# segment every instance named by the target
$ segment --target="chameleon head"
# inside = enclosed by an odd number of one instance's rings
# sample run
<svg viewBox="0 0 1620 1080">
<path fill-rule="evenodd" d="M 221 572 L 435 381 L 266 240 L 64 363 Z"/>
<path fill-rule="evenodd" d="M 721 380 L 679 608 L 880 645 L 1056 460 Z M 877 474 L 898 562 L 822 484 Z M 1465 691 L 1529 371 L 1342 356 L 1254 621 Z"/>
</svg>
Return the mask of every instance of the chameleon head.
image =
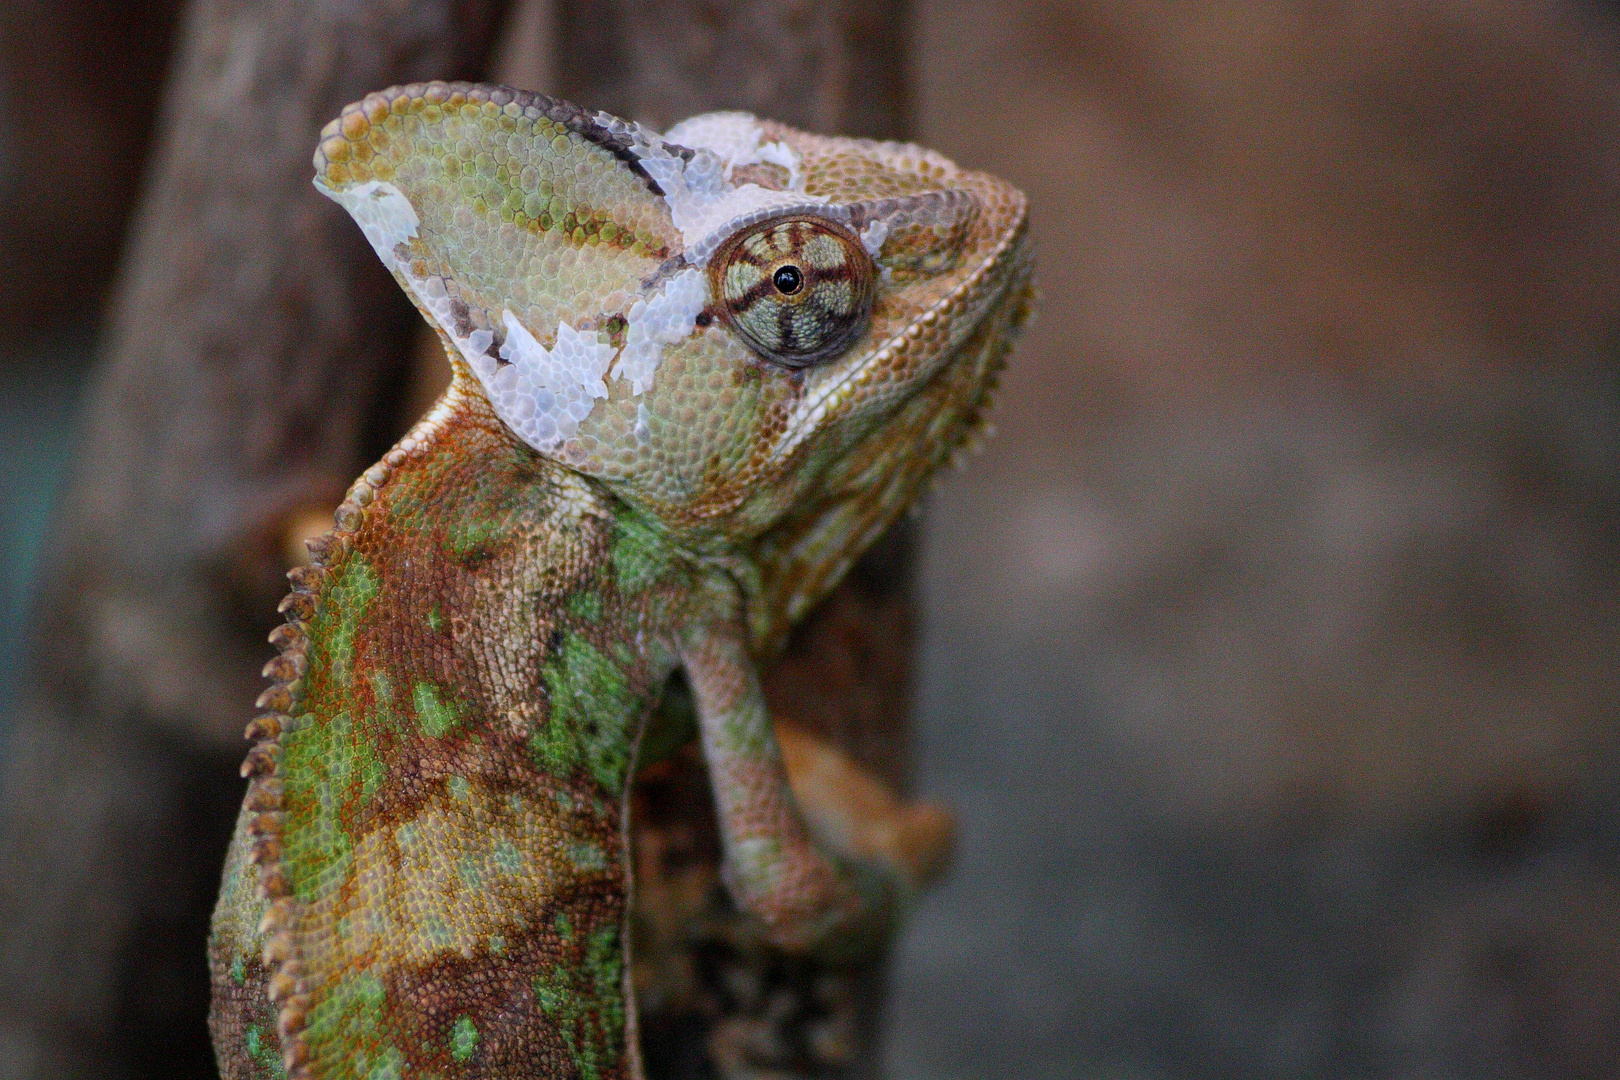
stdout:
<svg viewBox="0 0 1620 1080">
<path fill-rule="evenodd" d="M 776 609 L 793 618 L 831 584 L 973 429 L 1011 339 L 1029 310 L 1025 198 L 1009 185 L 911 145 L 815 136 L 736 112 L 696 116 L 662 134 L 546 97 L 496 87 L 434 83 L 390 89 L 350 106 L 324 130 L 315 159 L 317 188 L 347 208 L 413 301 L 445 337 L 457 375 L 484 394 L 501 420 L 532 449 L 596 479 L 695 549 L 719 554 L 745 543 Z"/>
</svg>

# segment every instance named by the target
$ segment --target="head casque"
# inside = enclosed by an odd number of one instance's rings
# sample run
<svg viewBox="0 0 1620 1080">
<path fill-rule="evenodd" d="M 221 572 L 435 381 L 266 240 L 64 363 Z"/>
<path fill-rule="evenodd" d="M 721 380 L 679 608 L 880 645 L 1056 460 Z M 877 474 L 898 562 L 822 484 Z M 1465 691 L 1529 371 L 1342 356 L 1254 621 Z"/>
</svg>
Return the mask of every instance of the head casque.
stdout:
<svg viewBox="0 0 1620 1080">
<path fill-rule="evenodd" d="M 502 421 L 534 450 L 599 481 L 696 552 L 744 555 L 759 568 L 749 601 L 757 639 L 772 640 L 835 582 L 976 426 L 1010 342 L 1028 315 L 1030 289 L 1025 199 L 1014 187 L 914 146 L 810 135 L 741 113 L 713 113 L 686 120 L 664 134 L 549 98 L 497 87 L 429 82 L 371 94 L 326 127 L 315 158 L 316 186 L 349 210 L 409 296 L 443 335 L 459 378 L 485 395 Z"/>
</svg>

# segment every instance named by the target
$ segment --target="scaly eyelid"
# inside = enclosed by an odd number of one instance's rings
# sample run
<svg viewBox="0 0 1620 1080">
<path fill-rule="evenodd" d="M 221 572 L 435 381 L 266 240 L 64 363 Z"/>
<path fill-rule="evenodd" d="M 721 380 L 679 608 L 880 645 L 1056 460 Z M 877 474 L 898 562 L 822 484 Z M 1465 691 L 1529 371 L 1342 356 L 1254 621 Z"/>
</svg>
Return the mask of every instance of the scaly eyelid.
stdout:
<svg viewBox="0 0 1620 1080">
<path fill-rule="evenodd" d="M 848 224 L 860 235 L 864 245 L 881 268 L 897 271 L 920 271 L 931 274 L 943 272 L 955 265 L 965 249 L 968 236 L 981 211 L 979 200 L 968 190 L 954 188 L 845 205 Z"/>
</svg>

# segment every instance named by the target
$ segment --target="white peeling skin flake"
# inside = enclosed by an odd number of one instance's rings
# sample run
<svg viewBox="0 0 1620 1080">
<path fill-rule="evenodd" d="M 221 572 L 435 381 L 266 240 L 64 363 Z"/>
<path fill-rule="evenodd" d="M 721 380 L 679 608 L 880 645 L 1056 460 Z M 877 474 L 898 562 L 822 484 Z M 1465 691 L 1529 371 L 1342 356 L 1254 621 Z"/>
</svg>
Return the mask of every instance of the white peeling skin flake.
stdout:
<svg viewBox="0 0 1620 1080">
<path fill-rule="evenodd" d="M 339 204 L 351 215 L 387 267 L 397 270 L 399 261 L 394 254 L 395 246 L 417 236 L 420 221 L 408 198 L 394 184 L 374 180 L 340 191 L 330 188 L 318 178 L 313 182 L 321 193 Z"/>
<path fill-rule="evenodd" d="M 506 338 L 494 357 L 488 352 L 496 337 L 489 328 L 476 328 L 464 337 L 457 333 L 451 298 L 441 278 L 416 279 L 407 274 L 394 248 L 416 236 L 421 222 L 407 197 L 393 184 L 374 180 L 339 192 L 316 180 L 317 189 L 349 211 L 386 266 L 400 274 L 420 303 L 450 336 L 479 379 L 497 415 L 524 442 L 541 452 L 553 452 L 575 435 L 597 400 L 607 396 L 605 374 L 617 350 L 598 341 L 596 331 L 580 331 L 560 321 L 554 344 L 549 350 L 507 309 L 501 313 Z M 680 339 L 667 337 L 678 320 L 666 304 L 643 321 L 643 336 L 655 335 L 659 341 Z M 649 385 L 659 359 L 655 345 L 652 358 L 639 360 L 637 394 Z M 653 307 L 642 300 L 636 306 Z"/>
<path fill-rule="evenodd" d="M 662 290 L 650 297 L 636 300 L 626 314 L 625 343 L 616 372 L 619 378 L 630 381 L 633 395 L 640 395 L 650 388 L 665 345 L 681 342 L 693 332 L 697 317 L 708 304 L 708 287 L 705 274 L 695 267 L 685 267 L 664 283 Z"/>
<path fill-rule="evenodd" d="M 578 432 L 579 425 L 590 413 L 596 401 L 607 397 L 606 374 L 619 350 L 598 340 L 596 330 L 581 331 L 560 321 L 553 346 L 549 349 L 508 309 L 501 313 L 504 340 L 494 356 L 490 351 L 496 336 L 491 329 L 480 327 L 459 335 L 451 297 L 443 278 L 417 279 L 404 272 L 407 262 L 395 249 L 417 236 L 421 221 L 406 196 L 390 182 L 371 181 L 339 192 L 316 180 L 317 189 L 349 211 L 386 266 L 399 273 L 412 294 L 454 342 L 479 379 L 497 415 L 522 441 L 541 452 L 554 452 Z M 655 295 L 634 301 L 626 315 L 626 340 L 616 374 L 631 384 L 633 394 L 640 395 L 650 388 L 665 345 L 679 342 L 692 333 L 697 316 L 707 304 L 707 283 L 701 270 L 687 267 L 671 277 Z"/>
<path fill-rule="evenodd" d="M 498 350 L 499 360 L 485 353 L 468 357 L 498 416 L 527 444 L 544 452 L 552 452 L 577 433 L 580 422 L 588 416 L 597 400 L 608 396 L 604 375 L 616 351 L 612 345 L 600 343 L 595 330 L 577 330 L 563 321 L 558 324 L 555 343 L 550 349 L 541 344 L 510 310 L 502 310 L 502 323 L 507 336 Z"/>
<path fill-rule="evenodd" d="M 574 435 L 598 399 L 608 396 L 604 375 L 616 351 L 613 346 L 600 343 L 595 330 L 581 331 L 559 321 L 554 345 L 548 349 L 508 309 L 501 312 L 505 339 L 494 356 L 489 353 L 496 335 L 488 329 L 475 329 L 466 337 L 456 334 L 450 299 L 440 278 L 422 281 L 407 279 L 413 293 L 451 337 L 481 383 L 497 416 L 524 442 L 538 451 L 553 452 Z"/>
<path fill-rule="evenodd" d="M 714 112 L 693 117 L 679 123 L 664 134 L 665 141 L 690 148 L 710 150 L 724 162 L 724 177 L 729 180 L 735 167 L 761 163 L 778 165 L 789 172 L 789 190 L 802 191 L 804 183 L 797 155 L 783 142 L 760 143 L 764 131 L 754 115 L 743 112 Z"/>
<path fill-rule="evenodd" d="M 860 239 L 864 248 L 873 259 L 877 259 L 890 231 L 887 220 L 878 219 L 869 222 L 860 234 Z"/>
<path fill-rule="evenodd" d="M 797 191 L 772 191 L 752 182 L 736 186 L 728 179 L 731 166 L 745 162 L 729 160 L 711 148 L 686 146 L 694 153 L 690 160 L 668 149 L 665 138 L 639 125 L 629 125 L 608 114 L 598 114 L 596 119 L 615 132 L 630 136 L 632 149 L 643 168 L 664 193 L 674 225 L 682 233 L 685 261 L 692 266 L 702 266 L 722 241 L 736 229 L 779 213 L 824 208 L 829 197 Z M 718 142 L 725 150 L 735 150 L 754 161 L 766 161 L 766 152 L 796 173 L 797 158 L 782 144 L 766 144 L 781 150 L 759 148 L 756 122 L 752 148 L 744 149 L 749 136 L 734 130 L 743 114 L 709 114 L 686 121 L 675 127 Z M 672 138 L 667 141 L 677 146 L 685 145 Z"/>
</svg>

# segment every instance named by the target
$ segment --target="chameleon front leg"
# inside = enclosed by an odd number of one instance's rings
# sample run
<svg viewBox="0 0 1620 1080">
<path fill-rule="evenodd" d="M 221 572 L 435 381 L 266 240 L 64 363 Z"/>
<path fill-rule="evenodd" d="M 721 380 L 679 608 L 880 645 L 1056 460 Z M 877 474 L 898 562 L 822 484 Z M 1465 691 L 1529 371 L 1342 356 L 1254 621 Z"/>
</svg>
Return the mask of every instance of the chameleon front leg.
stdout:
<svg viewBox="0 0 1620 1080">
<path fill-rule="evenodd" d="M 876 871 L 850 863 L 835 863 L 812 841 L 789 786 L 781 752 L 761 689 L 758 675 L 738 625 L 723 624 L 692 633 L 680 652 L 697 707 L 701 740 L 715 795 L 724 860 L 723 877 L 739 907 L 760 920 L 772 940 L 786 949 L 809 949 L 853 930 L 878 931 L 893 905 L 894 889 Z"/>
</svg>

